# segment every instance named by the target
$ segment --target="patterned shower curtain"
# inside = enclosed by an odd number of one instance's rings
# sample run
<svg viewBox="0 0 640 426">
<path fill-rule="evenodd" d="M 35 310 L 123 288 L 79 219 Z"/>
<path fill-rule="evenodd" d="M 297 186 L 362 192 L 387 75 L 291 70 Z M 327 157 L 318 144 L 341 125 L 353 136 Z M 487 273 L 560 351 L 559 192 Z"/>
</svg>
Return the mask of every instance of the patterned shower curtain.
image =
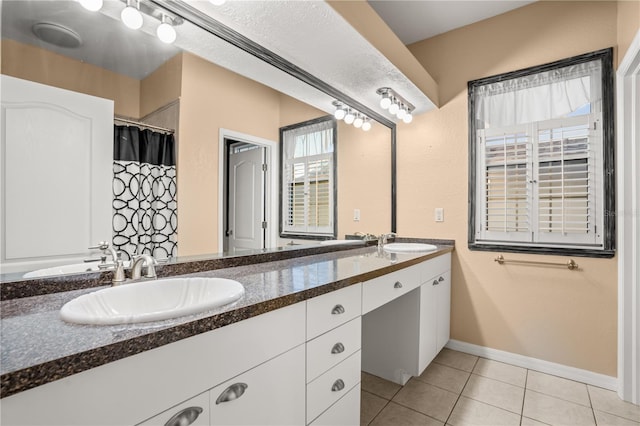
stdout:
<svg viewBox="0 0 640 426">
<path fill-rule="evenodd" d="M 134 255 L 149 254 L 158 260 L 177 256 L 177 216 L 175 144 L 175 136 L 137 127 L 114 125 L 114 162 L 113 199 L 113 245 L 121 254 L 122 260 L 130 260 Z"/>
</svg>

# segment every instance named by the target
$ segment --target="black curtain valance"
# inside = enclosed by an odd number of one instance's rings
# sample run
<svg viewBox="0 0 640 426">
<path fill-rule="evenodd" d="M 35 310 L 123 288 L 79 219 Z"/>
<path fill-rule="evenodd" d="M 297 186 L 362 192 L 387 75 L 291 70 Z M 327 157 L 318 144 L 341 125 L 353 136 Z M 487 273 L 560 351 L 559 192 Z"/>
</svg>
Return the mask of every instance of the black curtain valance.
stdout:
<svg viewBox="0 0 640 426">
<path fill-rule="evenodd" d="M 155 165 L 175 166 L 175 139 L 173 134 L 166 134 L 146 129 L 140 129 L 134 126 L 130 126 L 114 125 L 114 161 L 133 161 Z"/>
</svg>

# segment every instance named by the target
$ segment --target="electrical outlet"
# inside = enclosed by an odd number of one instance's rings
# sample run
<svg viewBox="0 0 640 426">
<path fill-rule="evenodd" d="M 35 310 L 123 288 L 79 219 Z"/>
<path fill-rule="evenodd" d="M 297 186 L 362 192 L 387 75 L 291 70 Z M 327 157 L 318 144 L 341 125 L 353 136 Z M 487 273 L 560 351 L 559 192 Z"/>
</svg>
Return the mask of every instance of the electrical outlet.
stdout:
<svg viewBox="0 0 640 426">
<path fill-rule="evenodd" d="M 435 208 L 434 214 L 435 218 L 435 222 L 444 222 L 444 212 L 443 208 Z"/>
<path fill-rule="evenodd" d="M 360 209 L 354 209 L 353 218 L 353 220 L 357 222 L 360 221 Z"/>
</svg>

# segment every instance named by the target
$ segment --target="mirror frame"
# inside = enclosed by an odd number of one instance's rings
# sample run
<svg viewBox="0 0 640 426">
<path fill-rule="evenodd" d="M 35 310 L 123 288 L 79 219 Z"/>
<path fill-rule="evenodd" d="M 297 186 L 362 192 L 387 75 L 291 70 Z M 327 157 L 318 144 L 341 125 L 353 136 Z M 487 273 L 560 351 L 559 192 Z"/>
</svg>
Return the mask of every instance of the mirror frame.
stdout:
<svg viewBox="0 0 640 426">
<path fill-rule="evenodd" d="M 183 0 L 175 0 L 171 2 L 165 2 L 158 0 L 149 0 L 149 2 L 174 14 L 198 26 L 213 35 L 256 57 L 278 69 L 332 97 L 336 100 L 360 111 L 384 126 L 389 128 L 391 132 L 391 218 L 390 231 L 397 234 L 397 136 L 396 123 L 364 105 L 278 55 L 211 17 L 207 16 L 187 3 Z"/>
</svg>

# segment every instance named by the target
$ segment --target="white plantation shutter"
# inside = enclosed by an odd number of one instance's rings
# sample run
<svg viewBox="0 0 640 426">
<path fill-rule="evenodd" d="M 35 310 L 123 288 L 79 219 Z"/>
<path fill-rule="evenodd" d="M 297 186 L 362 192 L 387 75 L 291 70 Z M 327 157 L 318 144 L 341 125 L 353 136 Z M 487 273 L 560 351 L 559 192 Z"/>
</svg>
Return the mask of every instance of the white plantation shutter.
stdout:
<svg viewBox="0 0 640 426">
<path fill-rule="evenodd" d="M 283 132 L 283 174 L 282 205 L 283 217 L 282 230 L 284 234 L 303 235 L 333 236 L 334 232 L 334 143 L 333 139 L 334 131 L 334 124 L 332 120 L 327 120 L 322 122 L 294 128 Z"/>
<path fill-rule="evenodd" d="M 599 122 L 586 115 L 569 119 L 551 121 L 538 128 L 537 180 L 537 191 L 536 195 L 538 224 L 537 240 L 542 242 L 576 244 L 597 244 L 597 207 L 602 204 L 598 189 L 597 174 L 597 164 L 601 162 L 599 134 L 593 127 L 598 127 Z"/>
<path fill-rule="evenodd" d="M 597 248 L 602 246 L 603 208 L 602 107 L 601 66 L 599 60 L 480 86 L 474 93 L 476 126 L 476 228 L 475 241 L 481 244 L 548 247 Z"/>
</svg>

